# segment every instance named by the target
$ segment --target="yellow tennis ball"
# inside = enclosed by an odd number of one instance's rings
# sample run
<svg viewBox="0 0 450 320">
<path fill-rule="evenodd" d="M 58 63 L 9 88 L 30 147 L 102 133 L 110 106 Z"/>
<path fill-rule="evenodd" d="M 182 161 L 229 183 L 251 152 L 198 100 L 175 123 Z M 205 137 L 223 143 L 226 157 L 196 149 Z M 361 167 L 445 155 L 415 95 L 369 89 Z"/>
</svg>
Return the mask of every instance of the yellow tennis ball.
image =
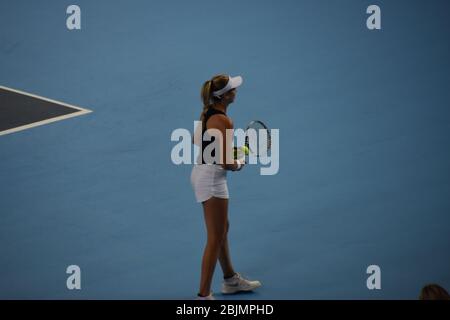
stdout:
<svg viewBox="0 0 450 320">
<path fill-rule="evenodd" d="M 242 149 L 242 150 L 246 156 L 247 155 L 249 154 L 249 148 L 247 146 L 243 146 Z"/>
</svg>

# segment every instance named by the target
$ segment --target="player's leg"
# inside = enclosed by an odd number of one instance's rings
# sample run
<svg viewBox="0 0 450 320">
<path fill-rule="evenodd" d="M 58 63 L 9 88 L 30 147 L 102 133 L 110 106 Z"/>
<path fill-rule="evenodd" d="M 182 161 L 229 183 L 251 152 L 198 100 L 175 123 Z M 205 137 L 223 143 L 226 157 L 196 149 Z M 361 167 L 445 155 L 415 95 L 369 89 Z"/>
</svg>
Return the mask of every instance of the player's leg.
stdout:
<svg viewBox="0 0 450 320">
<path fill-rule="evenodd" d="M 222 244 L 219 256 L 219 260 L 224 274 L 224 280 L 222 286 L 222 293 L 227 294 L 231 294 L 236 293 L 242 291 L 251 291 L 261 286 L 261 281 L 248 280 L 238 273 L 235 272 L 231 262 L 228 243 L 228 237 L 229 223 L 227 219 L 227 225 L 224 240 Z"/>
<path fill-rule="evenodd" d="M 204 251 L 202 262 L 202 268 L 199 293 L 203 296 L 209 295 L 211 290 L 211 283 L 214 271 L 224 238 L 226 233 L 228 200 L 219 198 L 212 197 L 203 203 L 204 215 L 205 223 L 207 231 L 207 242 Z"/>
<path fill-rule="evenodd" d="M 235 272 L 231 262 L 228 240 L 229 221 L 227 219 L 225 235 L 225 239 L 224 239 L 220 250 L 219 257 L 220 264 L 223 272 L 224 278 L 229 278 L 236 274 L 235 273 Z"/>
</svg>

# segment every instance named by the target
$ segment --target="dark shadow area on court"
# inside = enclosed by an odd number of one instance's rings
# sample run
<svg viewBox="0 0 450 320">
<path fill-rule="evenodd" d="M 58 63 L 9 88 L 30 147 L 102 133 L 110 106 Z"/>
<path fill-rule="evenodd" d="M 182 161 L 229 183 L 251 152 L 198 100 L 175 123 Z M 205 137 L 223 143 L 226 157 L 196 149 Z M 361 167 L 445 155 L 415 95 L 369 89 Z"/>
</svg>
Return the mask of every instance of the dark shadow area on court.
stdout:
<svg viewBox="0 0 450 320">
<path fill-rule="evenodd" d="M 69 114 L 81 111 L 80 110 L 53 102 L 48 101 L 35 97 L 1 88 L 0 89 L 0 132 L 26 125 Z"/>
</svg>

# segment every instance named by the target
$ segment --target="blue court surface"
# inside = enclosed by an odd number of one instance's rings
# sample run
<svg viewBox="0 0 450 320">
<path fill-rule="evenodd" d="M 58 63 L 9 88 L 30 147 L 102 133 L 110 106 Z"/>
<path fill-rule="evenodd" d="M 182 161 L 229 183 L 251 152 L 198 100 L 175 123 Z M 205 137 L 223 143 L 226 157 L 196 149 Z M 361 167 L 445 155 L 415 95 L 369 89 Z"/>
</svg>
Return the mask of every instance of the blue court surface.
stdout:
<svg viewBox="0 0 450 320">
<path fill-rule="evenodd" d="M 247 165 L 241 172 L 228 172 L 231 258 L 237 271 L 264 284 L 253 293 L 224 296 L 220 294 L 221 268 L 217 265 L 212 288 L 218 299 L 417 299 L 424 284 L 437 283 L 450 289 L 450 26 L 448 1 L 373 1 L 358 0 L 256 1 L 142 0 L 136 1 L 76 0 L 81 10 L 81 30 L 68 30 L 66 9 L 73 1 L 0 1 L 0 85 L 85 108 L 93 112 L 0 136 L 0 299 L 193 299 L 198 291 L 201 259 L 206 237 L 201 205 L 196 203 L 190 181 L 191 165 L 173 165 L 171 133 L 176 128 L 192 129 L 201 112 L 200 88 L 204 81 L 221 72 L 245 78 L 229 111 L 236 127 L 244 127 L 250 120 L 259 119 L 279 130 L 280 166 L 277 175 L 260 176 L 260 165 Z M 81 267 L 81 290 L 68 290 L 66 268 L 72 264 Z M 367 29 L 367 6 L 374 4 L 381 8 L 381 30 Z M 381 269 L 381 289 L 368 290 L 366 268 L 375 264 Z"/>
</svg>

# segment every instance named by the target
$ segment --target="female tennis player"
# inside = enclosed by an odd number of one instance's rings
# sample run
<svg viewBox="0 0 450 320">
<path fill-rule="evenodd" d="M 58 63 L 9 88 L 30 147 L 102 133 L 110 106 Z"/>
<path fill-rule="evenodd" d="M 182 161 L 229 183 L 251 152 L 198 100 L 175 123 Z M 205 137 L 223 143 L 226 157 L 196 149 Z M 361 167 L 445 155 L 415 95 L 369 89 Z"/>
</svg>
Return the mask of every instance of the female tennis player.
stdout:
<svg viewBox="0 0 450 320">
<path fill-rule="evenodd" d="M 250 291 L 262 285 L 259 281 L 250 281 L 244 278 L 234 270 L 231 261 L 227 235 L 229 227 L 228 216 L 228 200 L 229 196 L 226 177 L 228 171 L 240 171 L 244 165 L 244 160 L 227 161 L 226 153 L 230 154 L 229 159 L 235 159 L 231 154 L 233 141 L 227 141 L 226 129 L 233 129 L 233 122 L 227 115 L 227 108 L 235 100 L 237 89 L 242 83 L 242 76 L 233 77 L 221 74 L 215 76 L 203 84 L 201 91 L 201 97 L 204 106 L 200 118 L 203 138 L 206 130 L 213 129 L 219 130 L 222 134 L 219 144 L 224 152 L 218 156 L 220 163 L 206 161 L 203 152 L 207 146 L 215 141 L 215 137 L 211 135 L 211 140 L 202 138 L 200 142 L 195 141 L 202 150 L 200 156 L 193 168 L 191 175 L 191 181 L 195 194 L 197 202 L 202 203 L 204 216 L 207 232 L 207 241 L 202 260 L 200 287 L 197 295 L 199 300 L 215 300 L 211 288 L 211 283 L 216 264 L 218 259 L 222 268 L 224 280 L 222 286 L 222 293 L 230 294 L 242 291 Z M 198 137 L 199 125 L 194 136 Z M 210 155 L 215 156 L 214 150 Z"/>
</svg>

